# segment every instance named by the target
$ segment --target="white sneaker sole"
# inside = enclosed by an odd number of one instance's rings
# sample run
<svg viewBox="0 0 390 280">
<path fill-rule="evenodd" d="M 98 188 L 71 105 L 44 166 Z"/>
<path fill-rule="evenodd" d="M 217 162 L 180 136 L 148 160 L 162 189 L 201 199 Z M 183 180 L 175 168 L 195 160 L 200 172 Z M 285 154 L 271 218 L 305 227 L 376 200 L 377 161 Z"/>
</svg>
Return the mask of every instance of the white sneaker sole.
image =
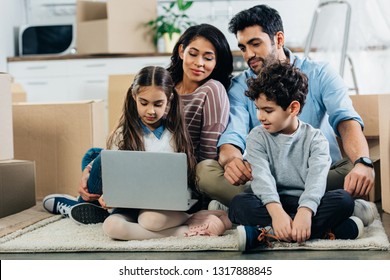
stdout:
<svg viewBox="0 0 390 280">
<path fill-rule="evenodd" d="M 241 225 L 239 226 L 237 226 L 238 238 L 238 250 L 243 252 L 244 250 L 245 252 L 246 244 L 246 234 L 245 227 Z"/>
</svg>

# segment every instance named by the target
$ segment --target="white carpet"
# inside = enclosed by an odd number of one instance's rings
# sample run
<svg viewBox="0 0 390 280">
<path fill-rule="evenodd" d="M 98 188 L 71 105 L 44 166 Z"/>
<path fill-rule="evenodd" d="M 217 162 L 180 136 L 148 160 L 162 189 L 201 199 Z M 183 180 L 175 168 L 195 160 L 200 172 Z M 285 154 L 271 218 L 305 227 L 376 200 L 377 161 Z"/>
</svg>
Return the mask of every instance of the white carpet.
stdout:
<svg viewBox="0 0 390 280">
<path fill-rule="evenodd" d="M 44 252 L 75 252 L 98 251 L 201 251 L 213 250 L 222 251 L 238 251 L 238 239 L 236 230 L 230 230 L 220 237 L 185 237 L 181 238 L 173 237 L 159 239 L 140 241 L 116 241 L 109 238 L 103 234 L 101 224 L 91 225 L 77 225 L 69 219 L 62 219 L 58 216 L 54 216 L 0 238 L 0 252 L 21 252 L 25 253 Z M 275 242 L 273 248 L 264 248 L 258 250 L 374 250 L 389 250 L 390 244 L 379 217 L 378 213 L 376 219 L 370 226 L 366 228 L 362 238 L 355 240 L 313 240 L 301 245 L 289 243 Z"/>
</svg>

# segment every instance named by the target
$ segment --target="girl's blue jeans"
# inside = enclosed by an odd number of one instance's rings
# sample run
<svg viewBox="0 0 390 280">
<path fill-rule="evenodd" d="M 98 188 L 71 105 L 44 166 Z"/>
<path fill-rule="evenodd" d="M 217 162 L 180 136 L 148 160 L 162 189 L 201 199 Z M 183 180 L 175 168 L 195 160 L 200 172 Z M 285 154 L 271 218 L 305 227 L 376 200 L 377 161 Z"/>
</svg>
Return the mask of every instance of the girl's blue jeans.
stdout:
<svg viewBox="0 0 390 280">
<path fill-rule="evenodd" d="M 81 167 L 83 171 L 89 163 L 93 161 L 92 167 L 89 178 L 87 182 L 88 191 L 89 193 L 98 194 L 102 195 L 102 181 L 101 160 L 101 156 L 100 154 L 103 149 L 101 148 L 90 148 L 85 154 L 82 159 Z M 85 202 L 81 197 L 80 195 L 77 201 L 81 202 Z M 91 203 L 94 203 L 99 205 L 98 201 L 95 201 Z"/>
</svg>

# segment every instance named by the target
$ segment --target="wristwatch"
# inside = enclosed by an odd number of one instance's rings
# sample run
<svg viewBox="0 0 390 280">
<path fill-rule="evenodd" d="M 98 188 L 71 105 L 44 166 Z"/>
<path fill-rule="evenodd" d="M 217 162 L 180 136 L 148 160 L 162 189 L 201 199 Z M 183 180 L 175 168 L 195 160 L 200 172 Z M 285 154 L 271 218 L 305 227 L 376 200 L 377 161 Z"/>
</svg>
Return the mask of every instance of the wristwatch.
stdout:
<svg viewBox="0 0 390 280">
<path fill-rule="evenodd" d="M 361 163 L 365 165 L 366 166 L 373 168 L 374 168 L 374 166 L 373 162 L 370 158 L 366 157 L 361 157 L 357 159 L 354 163 L 355 166 L 357 163 Z"/>
</svg>

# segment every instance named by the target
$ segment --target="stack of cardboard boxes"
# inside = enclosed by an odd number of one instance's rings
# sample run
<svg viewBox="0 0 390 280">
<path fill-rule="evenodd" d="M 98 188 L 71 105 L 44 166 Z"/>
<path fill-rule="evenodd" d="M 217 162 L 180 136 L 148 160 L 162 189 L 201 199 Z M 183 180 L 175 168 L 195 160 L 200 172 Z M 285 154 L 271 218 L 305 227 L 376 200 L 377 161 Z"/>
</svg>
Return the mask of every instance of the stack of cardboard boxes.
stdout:
<svg viewBox="0 0 390 280">
<path fill-rule="evenodd" d="M 153 41 L 152 34 L 146 25 L 147 22 L 157 17 L 157 0 L 132 1 L 124 0 L 109 0 L 105 1 L 83 0 L 77 0 L 76 10 L 77 44 L 77 52 L 81 54 L 134 53 L 152 53 L 156 51 Z"/>
<path fill-rule="evenodd" d="M 24 160 L 18 160 L 14 159 L 13 127 L 12 116 L 11 76 L 5 73 L 0 73 L 0 218 L 16 213 L 36 205 L 35 188 L 35 168 L 34 161 Z"/>
<path fill-rule="evenodd" d="M 57 193 L 63 193 L 77 196 L 81 174 L 81 161 L 84 154 L 90 147 L 105 147 L 104 114 L 104 103 L 100 100 L 92 100 L 64 103 L 32 103 L 20 102 L 25 100 L 25 94 L 19 86 L 11 84 L 11 76 L 3 72 L 0 76 L 0 218 L 22 211 L 35 205 L 37 200 L 41 200 L 47 195 Z M 12 101 L 19 101 L 17 104 Z"/>
<path fill-rule="evenodd" d="M 374 162 L 376 176 L 375 187 L 371 192 L 369 196 L 371 201 L 381 201 L 382 208 L 385 212 L 390 213 L 390 112 L 389 108 L 390 102 L 390 94 L 372 94 L 368 95 L 351 95 L 352 102 L 356 110 L 361 116 L 365 124 L 364 133 L 368 141 L 370 149 L 370 155 Z"/>
<path fill-rule="evenodd" d="M 15 158 L 22 158 L 35 161 L 36 169 L 36 195 L 38 200 L 43 199 L 47 194 L 62 193 L 77 196 L 79 183 L 81 178 L 81 160 L 86 151 L 92 147 L 105 147 L 104 110 L 104 102 L 100 100 L 87 100 L 78 102 L 58 103 L 17 103 L 13 105 L 13 116 L 14 136 Z"/>
</svg>

